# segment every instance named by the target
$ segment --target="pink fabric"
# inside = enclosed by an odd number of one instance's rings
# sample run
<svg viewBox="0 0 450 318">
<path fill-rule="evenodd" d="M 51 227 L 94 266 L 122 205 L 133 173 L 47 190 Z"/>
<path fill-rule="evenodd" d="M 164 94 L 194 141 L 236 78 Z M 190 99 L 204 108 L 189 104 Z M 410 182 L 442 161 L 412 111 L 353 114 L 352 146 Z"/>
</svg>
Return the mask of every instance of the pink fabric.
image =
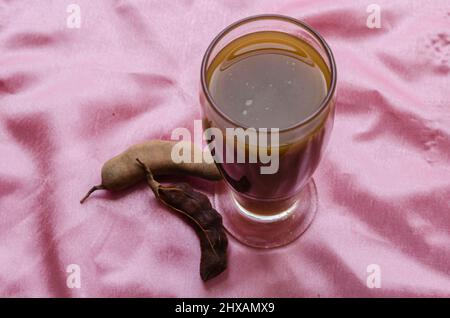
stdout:
<svg viewBox="0 0 450 318">
<path fill-rule="evenodd" d="M 109 0 L 45 1 L 0 0 L 0 296 L 60 296 L 64 297 L 119 296 L 265 297 L 270 296 L 450 296 L 450 105 L 449 100 L 450 6 L 448 1 L 376 1 L 381 7 L 381 29 L 366 28 L 367 6 L 373 1 L 253 1 L 245 0 L 113 1 Z M 319 195 L 320 210 L 312 226 L 299 240 L 287 247 L 268 251 L 249 249 L 230 239 L 229 268 L 222 276 L 204 284 L 199 277 L 199 243 L 193 231 L 157 203 L 144 185 L 119 194 L 97 193 L 81 207 L 78 201 L 89 187 L 99 182 L 102 163 L 132 144 L 146 139 L 168 138 L 175 127 L 192 127 L 194 119 L 201 118 L 198 98 L 200 61 L 207 45 L 220 30 L 240 18 L 261 13 L 280 13 L 303 19 L 320 31 L 333 49 L 338 67 L 338 102 L 335 126 L 327 153 L 315 174 Z M 73 1 L 81 6 L 81 29 L 68 29 L 66 7 Z M 77 263 L 81 270 L 81 289 L 69 289 L 66 285 L 66 266 Z M 378 264 L 381 269 L 381 289 L 371 289 L 366 286 L 368 264 Z M 212 185 L 207 182 L 196 182 L 200 189 L 212 195 Z"/>
</svg>

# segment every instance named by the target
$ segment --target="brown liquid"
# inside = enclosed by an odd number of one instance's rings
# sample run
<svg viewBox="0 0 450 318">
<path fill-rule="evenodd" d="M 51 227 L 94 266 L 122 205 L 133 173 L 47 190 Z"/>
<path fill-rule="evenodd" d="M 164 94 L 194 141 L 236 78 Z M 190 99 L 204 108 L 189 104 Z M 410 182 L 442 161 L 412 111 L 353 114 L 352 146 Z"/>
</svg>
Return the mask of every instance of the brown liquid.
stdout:
<svg viewBox="0 0 450 318">
<path fill-rule="evenodd" d="M 282 32 L 256 32 L 236 39 L 221 50 L 209 66 L 207 74 L 207 82 L 212 98 L 219 109 L 230 118 L 244 127 L 285 129 L 295 126 L 316 112 L 327 95 L 331 79 L 330 71 L 319 53 L 311 45 L 296 37 Z M 239 202 L 254 213 L 265 214 L 275 213 L 286 208 L 295 201 L 295 195 L 308 181 L 319 162 L 325 137 L 332 120 L 326 120 L 329 116 L 325 116 L 323 120 L 306 135 L 300 136 L 294 143 L 291 139 L 286 143 L 283 139 L 283 133 L 280 134 L 280 163 L 278 172 L 274 174 L 260 174 L 260 163 L 229 163 L 219 164 L 220 168 L 236 192 L 242 194 L 237 197 Z M 205 111 L 205 116 L 209 126 L 214 126 L 224 130 L 223 124 L 219 124 Z M 239 180 L 244 182 L 244 186 L 239 185 Z"/>
</svg>

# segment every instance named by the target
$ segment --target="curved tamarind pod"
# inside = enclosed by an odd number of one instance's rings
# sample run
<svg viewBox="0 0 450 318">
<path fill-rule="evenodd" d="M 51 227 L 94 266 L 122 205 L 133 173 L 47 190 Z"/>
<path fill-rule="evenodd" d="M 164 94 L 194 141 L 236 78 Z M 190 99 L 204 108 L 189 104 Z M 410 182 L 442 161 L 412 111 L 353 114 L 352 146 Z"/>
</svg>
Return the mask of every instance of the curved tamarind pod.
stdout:
<svg viewBox="0 0 450 318">
<path fill-rule="evenodd" d="M 227 250 L 228 242 L 221 216 L 212 206 L 207 196 L 195 190 L 189 185 L 185 183 L 168 185 L 162 185 L 154 179 L 151 170 L 137 157 L 136 161 L 146 174 L 147 183 L 153 192 L 156 198 L 165 205 L 188 219 L 199 237 L 201 250 L 200 269 L 200 275 L 203 281 L 206 281 L 217 276 L 227 268 Z"/>
<path fill-rule="evenodd" d="M 171 155 L 173 146 L 180 142 L 174 141 L 152 140 L 132 146 L 125 151 L 109 160 L 103 165 L 101 173 L 102 181 L 100 185 L 93 186 L 79 203 L 83 203 L 94 191 L 102 189 L 115 191 L 127 188 L 145 179 L 145 172 L 136 163 L 136 158 L 139 158 L 145 165 L 149 167 L 155 176 L 162 175 L 187 175 L 194 176 L 210 180 L 220 180 L 222 177 L 211 157 L 209 152 L 202 153 L 200 149 L 191 143 L 185 142 L 186 149 L 191 149 L 192 160 L 196 154 L 201 156 L 203 162 L 197 163 L 194 162 L 190 163 L 175 163 L 172 159 Z M 207 161 L 204 160 L 206 156 L 209 156 Z"/>
</svg>

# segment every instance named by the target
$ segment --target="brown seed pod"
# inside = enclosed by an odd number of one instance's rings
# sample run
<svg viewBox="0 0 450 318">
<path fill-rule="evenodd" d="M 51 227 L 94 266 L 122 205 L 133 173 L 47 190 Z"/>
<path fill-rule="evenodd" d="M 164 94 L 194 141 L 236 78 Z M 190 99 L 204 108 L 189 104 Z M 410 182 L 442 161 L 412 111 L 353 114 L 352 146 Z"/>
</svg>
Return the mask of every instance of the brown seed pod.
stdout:
<svg viewBox="0 0 450 318">
<path fill-rule="evenodd" d="M 222 217 L 212 206 L 207 196 L 192 189 L 190 185 L 183 183 L 176 185 L 166 186 L 162 185 L 154 179 L 151 171 L 148 166 L 137 158 L 136 160 L 146 174 L 147 182 L 157 199 L 170 208 L 187 218 L 193 226 L 200 240 L 201 251 L 200 272 L 200 276 L 204 282 L 218 275 L 226 269 L 227 265 L 227 252 L 228 240 L 222 222 Z"/>
<path fill-rule="evenodd" d="M 93 186 L 79 203 L 83 203 L 94 191 L 102 189 L 115 191 L 127 188 L 145 179 L 145 174 L 141 168 L 136 164 L 136 158 L 140 158 L 141 161 L 150 168 L 154 175 L 175 175 L 179 174 L 195 176 L 209 180 L 219 180 L 222 178 L 216 166 L 212 161 L 212 159 L 208 162 L 203 161 L 199 163 L 175 163 L 172 159 L 171 154 L 173 146 L 179 142 L 173 141 L 153 140 L 132 146 L 122 153 L 109 160 L 103 165 L 101 173 L 102 181 L 100 185 Z M 199 148 L 190 143 L 184 144 L 191 147 L 186 149 L 191 149 L 191 155 L 201 155 L 210 156 L 210 153 L 202 153 Z"/>
</svg>

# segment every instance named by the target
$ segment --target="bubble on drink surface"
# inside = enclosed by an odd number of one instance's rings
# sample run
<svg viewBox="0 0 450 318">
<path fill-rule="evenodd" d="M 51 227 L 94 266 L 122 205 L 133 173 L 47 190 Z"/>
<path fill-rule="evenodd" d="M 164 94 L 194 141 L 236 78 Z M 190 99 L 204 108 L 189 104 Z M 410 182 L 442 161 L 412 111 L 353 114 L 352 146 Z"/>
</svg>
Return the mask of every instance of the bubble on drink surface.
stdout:
<svg viewBox="0 0 450 318">
<path fill-rule="evenodd" d="M 289 79 L 287 82 L 288 85 L 291 85 L 292 83 L 291 79 L 290 81 Z"/>
<path fill-rule="evenodd" d="M 248 111 L 246 110 L 245 109 L 242 113 L 244 116 L 247 115 Z"/>
<path fill-rule="evenodd" d="M 251 106 L 253 104 L 253 100 L 252 99 L 248 99 L 247 101 L 246 99 L 245 105 L 247 106 Z"/>
</svg>

